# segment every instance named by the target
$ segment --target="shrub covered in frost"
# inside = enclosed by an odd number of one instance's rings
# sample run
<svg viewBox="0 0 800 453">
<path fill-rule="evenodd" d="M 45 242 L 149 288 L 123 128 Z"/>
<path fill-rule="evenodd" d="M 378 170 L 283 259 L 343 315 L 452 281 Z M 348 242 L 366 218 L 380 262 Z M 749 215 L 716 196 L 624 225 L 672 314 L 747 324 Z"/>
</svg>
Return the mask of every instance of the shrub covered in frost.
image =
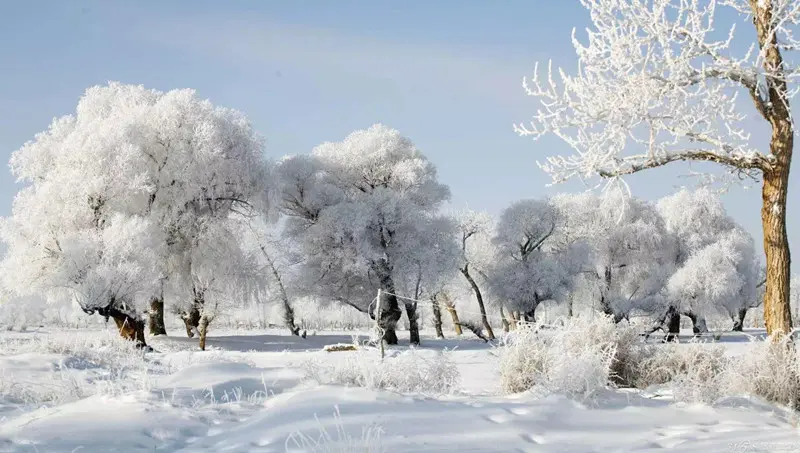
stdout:
<svg viewBox="0 0 800 453">
<path fill-rule="evenodd" d="M 436 353 L 433 357 L 426 357 L 418 351 L 411 349 L 390 357 L 386 357 L 382 362 L 377 356 L 375 351 L 362 350 L 337 354 L 334 356 L 322 355 L 307 361 L 302 365 L 306 377 L 321 384 L 343 385 L 373 389 L 386 389 L 404 393 L 417 393 L 430 395 L 451 394 L 458 388 L 460 377 L 459 371 L 447 352 Z"/>
<path fill-rule="evenodd" d="M 638 373 L 634 382 L 637 388 L 645 388 L 655 385 L 665 385 L 672 390 L 675 401 L 712 403 L 724 395 L 723 377 L 729 365 L 729 361 L 725 354 L 725 347 L 716 344 L 693 342 L 688 344 L 666 344 L 650 349 L 652 353 L 645 357 L 638 367 Z"/>
<path fill-rule="evenodd" d="M 587 396 L 613 383 L 623 384 L 634 379 L 636 372 L 636 363 L 647 348 L 636 331 L 632 327 L 615 325 L 612 319 L 606 316 L 566 318 L 562 329 L 542 329 L 538 324 L 520 324 L 503 348 L 500 357 L 500 373 L 503 389 L 510 394 L 538 387 L 550 392 Z"/>
<path fill-rule="evenodd" d="M 745 395 L 755 395 L 770 401 L 785 405 L 796 409 L 800 408 L 800 352 L 797 345 L 793 344 L 788 336 L 774 341 L 754 341 L 743 355 L 731 359 L 722 379 L 726 394 L 730 396 Z"/>
</svg>

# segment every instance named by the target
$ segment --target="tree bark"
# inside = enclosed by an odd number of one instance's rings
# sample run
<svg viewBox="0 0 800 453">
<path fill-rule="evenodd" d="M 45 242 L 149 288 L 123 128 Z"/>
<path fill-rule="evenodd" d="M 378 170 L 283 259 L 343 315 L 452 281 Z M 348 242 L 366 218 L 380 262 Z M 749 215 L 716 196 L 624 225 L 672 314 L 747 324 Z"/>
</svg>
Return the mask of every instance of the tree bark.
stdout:
<svg viewBox="0 0 800 453">
<path fill-rule="evenodd" d="M 574 316 L 573 307 L 574 309 L 574 296 L 572 292 L 571 291 L 568 297 L 568 317 L 571 318 Z"/>
<path fill-rule="evenodd" d="M 199 324 L 199 346 L 201 351 L 205 351 L 206 347 L 206 340 L 208 331 L 208 327 L 210 323 L 210 318 L 206 315 L 202 315 Z"/>
<path fill-rule="evenodd" d="M 793 148 L 793 127 L 783 60 L 780 50 L 777 45 L 777 35 L 774 31 L 774 3 L 770 0 L 750 0 L 759 44 L 762 50 L 763 66 L 767 74 L 765 81 L 768 98 L 767 108 L 760 111 L 771 124 L 772 132 L 770 143 L 771 161 L 763 171 L 762 204 L 762 221 L 766 259 L 766 283 L 764 301 L 764 318 L 768 335 L 779 334 L 789 334 L 792 329 L 791 311 L 789 301 L 789 289 L 791 258 L 786 227 L 786 213 L 789 177 Z"/>
<path fill-rule="evenodd" d="M 491 326 L 488 321 L 484 301 L 479 287 L 469 272 L 469 265 L 467 262 L 461 270 L 462 275 L 466 278 L 469 283 L 472 290 L 475 295 L 479 308 L 481 316 L 481 321 L 486 332 L 486 336 L 490 339 L 495 339 L 495 337 Z"/>
<path fill-rule="evenodd" d="M 535 314 L 536 310 L 535 306 L 533 309 L 523 312 L 523 318 L 525 322 L 532 323 L 536 322 Z"/>
<path fill-rule="evenodd" d="M 263 244 L 260 248 L 266 260 L 272 274 L 277 284 L 279 295 L 284 309 L 283 312 L 283 318 L 284 324 L 290 331 L 293 336 L 300 336 L 300 328 L 295 323 L 294 311 L 289 300 L 288 295 L 279 272 L 274 262 Z"/>
<path fill-rule="evenodd" d="M 665 342 L 673 342 L 678 340 L 678 336 L 680 332 L 680 313 L 672 307 L 670 307 L 672 310 L 668 312 L 666 319 L 667 327 L 667 333 L 665 337 Z"/>
<path fill-rule="evenodd" d="M 164 319 L 164 301 L 162 297 L 155 297 L 151 300 L 149 316 L 149 331 L 152 336 L 163 335 L 167 335 Z"/>
<path fill-rule="evenodd" d="M 455 334 L 458 336 L 462 335 L 463 331 L 460 322 L 458 314 L 454 305 L 447 295 L 442 294 L 441 298 L 442 297 L 446 310 L 450 313 L 452 320 L 454 328 Z"/>
<path fill-rule="evenodd" d="M 387 344 L 392 345 L 398 344 L 398 340 L 396 332 L 396 325 L 402 316 L 402 312 L 399 306 L 398 299 L 395 293 L 395 286 L 391 274 L 391 270 L 387 262 L 380 262 L 378 268 L 381 288 L 380 297 L 376 302 L 377 315 L 372 315 L 373 319 L 377 316 L 377 324 L 383 331 L 383 339 Z"/>
<path fill-rule="evenodd" d="M 122 311 L 115 308 L 109 308 L 107 312 L 107 316 L 111 317 L 115 322 L 119 330 L 121 336 L 127 340 L 134 341 L 139 348 L 146 348 L 148 347 L 145 340 L 145 323 L 142 319 L 138 319 L 127 314 Z"/>
<path fill-rule="evenodd" d="M 193 299 L 191 307 L 181 315 L 185 325 L 188 338 L 193 338 L 196 332 L 198 332 L 201 319 L 201 314 L 204 303 L 204 295 L 202 290 L 193 289 Z"/>
<path fill-rule="evenodd" d="M 764 297 L 764 318 L 768 335 L 777 334 L 789 334 L 792 329 L 792 323 L 789 293 L 790 287 L 791 260 L 786 225 L 786 203 L 788 187 L 788 164 L 786 169 L 777 175 L 765 173 L 762 195 L 762 221 L 764 233 L 764 246 L 766 257 L 766 270 L 767 278 Z"/>
<path fill-rule="evenodd" d="M 702 334 L 708 333 L 708 330 L 706 322 L 704 318 L 695 314 L 691 311 L 684 311 L 684 315 L 688 317 L 693 323 L 693 333 L 696 337 Z"/>
<path fill-rule="evenodd" d="M 436 294 L 434 294 L 431 298 L 432 307 L 435 332 L 436 332 L 437 338 L 444 339 L 444 335 L 442 329 L 442 324 L 441 307 Z"/>
<path fill-rule="evenodd" d="M 193 303 L 189 310 L 183 313 L 181 317 L 185 325 L 187 335 L 189 338 L 193 338 L 196 330 L 198 330 L 201 317 L 200 308 Z"/>
<path fill-rule="evenodd" d="M 734 320 L 734 324 L 732 330 L 732 331 L 741 332 L 744 330 L 744 322 L 747 314 L 748 308 L 742 308 L 738 310 L 737 316 Z"/>
<path fill-rule="evenodd" d="M 405 302 L 404 304 L 409 323 L 410 345 L 420 345 L 420 340 L 418 318 L 416 310 L 417 310 L 417 306 L 416 302 Z"/>
</svg>

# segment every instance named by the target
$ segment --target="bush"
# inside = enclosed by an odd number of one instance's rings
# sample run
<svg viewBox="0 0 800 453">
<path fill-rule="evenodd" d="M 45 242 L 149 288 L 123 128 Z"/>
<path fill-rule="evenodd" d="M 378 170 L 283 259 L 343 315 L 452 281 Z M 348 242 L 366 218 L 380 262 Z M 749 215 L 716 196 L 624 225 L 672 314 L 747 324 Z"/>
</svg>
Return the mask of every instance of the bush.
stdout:
<svg viewBox="0 0 800 453">
<path fill-rule="evenodd" d="M 729 365 L 729 361 L 725 354 L 725 349 L 722 345 L 698 342 L 693 342 L 688 344 L 665 344 L 651 349 L 652 354 L 648 355 L 640 364 L 634 384 L 637 388 L 645 388 L 655 385 L 667 385 L 672 391 L 675 401 L 712 403 L 724 395 L 723 376 Z"/>
<path fill-rule="evenodd" d="M 361 350 L 332 357 L 318 356 L 304 363 L 302 367 L 306 377 L 320 384 L 328 384 L 361 387 L 371 389 L 385 389 L 405 393 L 416 393 L 430 395 L 452 394 L 458 387 L 460 376 L 457 368 L 450 358 L 448 352 L 437 353 L 433 358 L 427 358 L 413 348 L 392 357 L 387 357 L 382 361 L 377 358 L 375 351 Z"/>
<path fill-rule="evenodd" d="M 754 341 L 742 356 L 732 358 L 722 378 L 726 393 L 731 396 L 742 395 L 755 395 L 770 401 L 785 405 L 794 409 L 800 408 L 800 353 L 789 337 L 784 337 L 765 341 Z"/>
<path fill-rule="evenodd" d="M 637 373 L 637 364 L 648 348 L 642 341 L 637 331 L 629 326 L 617 326 L 610 317 L 602 316 L 590 317 L 580 316 L 566 319 L 562 328 L 544 331 L 539 324 L 520 324 L 509 338 L 509 342 L 503 347 L 500 358 L 500 373 L 503 389 L 509 393 L 526 391 L 536 386 L 549 392 L 588 396 L 614 383 L 623 385 L 634 380 Z"/>
</svg>

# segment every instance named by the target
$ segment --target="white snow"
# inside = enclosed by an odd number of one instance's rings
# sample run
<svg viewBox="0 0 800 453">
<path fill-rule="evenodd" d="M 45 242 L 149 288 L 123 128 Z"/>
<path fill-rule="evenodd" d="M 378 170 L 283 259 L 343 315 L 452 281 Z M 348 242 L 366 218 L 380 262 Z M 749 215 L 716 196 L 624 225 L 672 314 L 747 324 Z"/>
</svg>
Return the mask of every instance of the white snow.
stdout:
<svg viewBox="0 0 800 453">
<path fill-rule="evenodd" d="M 80 347 L 90 337 L 111 341 L 107 333 L 90 332 L 42 333 L 1 333 L 0 344 L 0 452 L 26 453 L 95 452 L 300 452 L 297 432 L 316 442 L 323 427 L 334 441 L 349 436 L 350 445 L 336 449 L 330 446 L 308 451 L 475 452 L 609 452 L 648 451 L 705 452 L 709 451 L 754 452 L 796 451 L 800 434 L 787 410 L 752 399 L 730 398 L 711 406 L 672 403 L 668 395 L 624 390 L 608 390 L 585 402 L 536 392 L 502 397 L 498 383 L 498 357 L 492 347 L 474 339 L 438 340 L 423 336 L 423 345 L 416 353 L 433 356 L 445 347 L 462 374 L 457 394 L 437 397 L 314 384 L 303 378 L 302 364 L 312 358 L 323 361 L 340 361 L 365 351 L 323 352 L 325 345 L 351 342 L 350 334 L 321 334 L 304 339 L 287 336 L 283 331 L 221 332 L 209 341 L 209 352 L 195 351 L 196 342 L 177 336 L 150 340 L 157 352 L 131 357 L 109 349 L 92 355 Z M 373 438 L 380 432 L 380 446 L 373 439 L 370 449 L 358 447 L 362 435 Z M 747 347 L 747 342 L 731 342 L 733 354 Z M 389 349 L 389 357 L 407 348 L 401 346 Z M 33 346 L 32 340 L 48 346 Z M 60 343 L 77 346 L 59 348 Z"/>
</svg>

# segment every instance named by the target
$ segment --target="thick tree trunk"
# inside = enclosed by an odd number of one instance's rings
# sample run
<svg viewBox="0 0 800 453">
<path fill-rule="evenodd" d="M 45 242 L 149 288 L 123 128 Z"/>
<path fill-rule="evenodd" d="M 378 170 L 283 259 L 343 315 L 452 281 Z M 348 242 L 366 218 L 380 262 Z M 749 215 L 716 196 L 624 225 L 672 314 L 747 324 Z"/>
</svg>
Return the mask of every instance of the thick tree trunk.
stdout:
<svg viewBox="0 0 800 453">
<path fill-rule="evenodd" d="M 201 351 L 205 351 L 206 347 L 206 341 L 210 320 L 208 316 L 202 314 L 199 324 L 199 346 Z"/>
<path fill-rule="evenodd" d="M 532 323 L 536 322 L 535 314 L 536 310 L 536 306 L 532 309 L 524 312 L 523 314 L 523 318 L 525 322 Z"/>
<path fill-rule="evenodd" d="M 416 310 L 417 310 L 417 306 L 416 302 L 405 302 L 404 304 L 409 323 L 410 345 L 420 345 L 420 340 L 418 318 Z"/>
<path fill-rule="evenodd" d="M 205 301 L 204 294 L 202 290 L 193 289 L 193 299 L 191 307 L 185 312 L 181 316 L 185 324 L 187 335 L 189 338 L 193 338 L 196 332 L 198 332 L 201 319 L 201 315 Z"/>
<path fill-rule="evenodd" d="M 759 44 L 762 50 L 762 65 L 769 75 L 765 79 L 768 102 L 759 109 L 762 114 L 770 123 L 772 127 L 770 146 L 771 160 L 763 169 L 762 206 L 762 221 L 766 259 L 766 283 L 764 301 L 764 318 L 768 335 L 790 333 L 792 329 L 791 311 L 789 301 L 789 288 L 791 259 L 786 228 L 786 213 L 789 177 L 793 148 L 793 124 L 782 55 L 777 45 L 777 35 L 774 31 L 775 17 L 775 3 L 769 0 L 750 0 Z"/>
<path fill-rule="evenodd" d="M 183 313 L 181 317 L 185 325 L 187 335 L 189 338 L 193 338 L 197 330 L 198 330 L 201 317 L 200 307 L 193 303 L 189 310 Z"/>
<path fill-rule="evenodd" d="M 164 319 L 164 301 L 162 297 L 155 297 L 151 300 L 149 316 L 149 331 L 152 336 L 163 335 L 167 335 Z"/>
<path fill-rule="evenodd" d="M 441 307 L 436 294 L 431 297 L 434 325 L 435 331 L 438 339 L 439 338 L 443 340 L 444 336 L 442 328 L 442 324 Z"/>
<path fill-rule="evenodd" d="M 148 348 L 145 339 L 145 324 L 144 320 L 135 318 L 115 308 L 108 308 L 107 315 L 113 319 L 119 330 L 121 336 L 126 339 L 135 342 L 137 347 L 142 348 Z"/>
<path fill-rule="evenodd" d="M 469 264 L 466 264 L 461 270 L 462 275 L 466 278 L 476 298 L 479 308 L 481 316 L 481 321 L 486 332 L 486 336 L 490 339 L 495 339 L 495 337 L 491 326 L 488 321 L 484 301 L 479 287 L 469 272 Z"/>
<path fill-rule="evenodd" d="M 788 166 L 785 171 L 775 175 L 765 173 L 762 195 L 762 221 L 764 233 L 764 246 L 766 257 L 766 282 L 764 298 L 764 318 L 768 335 L 777 334 L 788 334 L 792 329 L 791 309 L 789 296 L 791 264 L 790 252 L 786 227 L 786 203 L 788 184 Z"/>
<path fill-rule="evenodd" d="M 673 342 L 678 340 L 678 336 L 680 332 L 680 313 L 673 308 L 673 310 L 669 312 L 666 318 L 667 329 L 667 333 L 665 337 L 665 342 Z"/>
<path fill-rule="evenodd" d="M 383 339 L 387 344 L 392 345 L 398 344 L 398 340 L 396 332 L 396 325 L 402 316 L 402 312 L 399 306 L 398 299 L 395 293 L 395 288 L 391 274 L 391 271 L 387 263 L 382 263 L 378 270 L 379 272 L 381 286 L 380 299 L 376 301 L 377 318 L 377 324 L 383 331 Z"/>
<path fill-rule="evenodd" d="M 708 333 L 708 330 L 705 318 L 697 315 L 690 311 L 685 311 L 684 314 L 686 316 L 692 321 L 693 325 L 693 333 L 696 337 L 702 334 Z"/>
<path fill-rule="evenodd" d="M 742 332 L 744 328 L 744 322 L 747 314 L 748 308 L 742 308 L 738 310 L 737 316 L 734 320 L 734 324 L 731 331 Z"/>
</svg>

